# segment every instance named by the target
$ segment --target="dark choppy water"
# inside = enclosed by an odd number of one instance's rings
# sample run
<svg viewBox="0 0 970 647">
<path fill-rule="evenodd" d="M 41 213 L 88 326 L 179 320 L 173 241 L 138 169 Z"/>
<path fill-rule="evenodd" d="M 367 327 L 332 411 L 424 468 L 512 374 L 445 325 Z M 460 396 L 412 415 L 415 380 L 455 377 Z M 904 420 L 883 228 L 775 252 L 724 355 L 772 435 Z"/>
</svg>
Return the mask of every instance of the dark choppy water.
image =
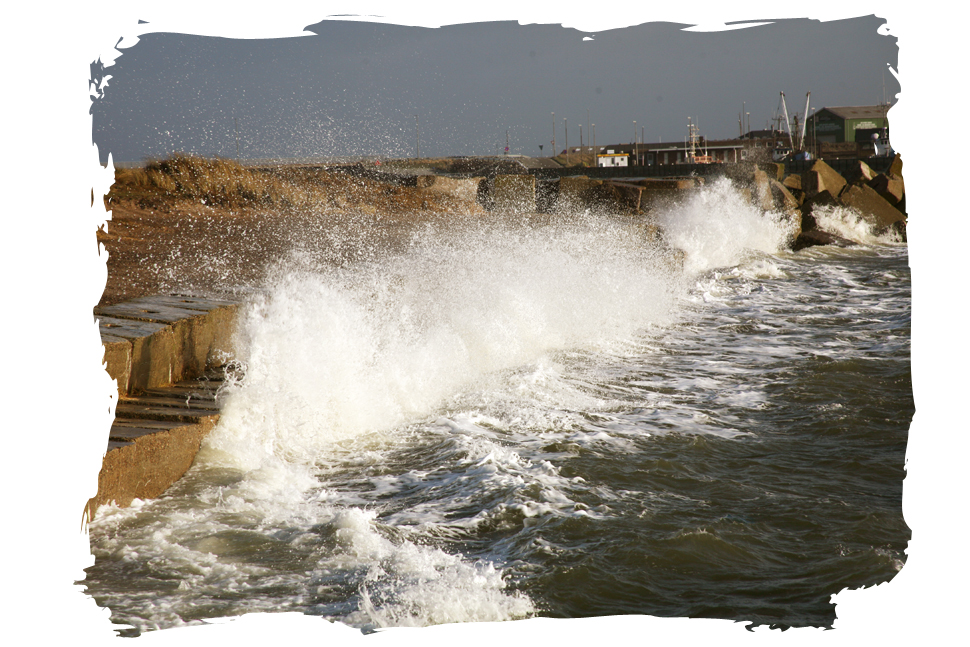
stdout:
<svg viewBox="0 0 970 647">
<path fill-rule="evenodd" d="M 833 626 L 836 611 L 828 598 L 842 589 L 889 581 L 903 565 L 909 533 L 900 509 L 906 439 L 914 409 L 910 378 L 910 280 L 905 246 L 872 237 L 844 211 L 829 215 L 860 246 L 779 252 L 783 231 L 772 219 L 748 206 L 724 184 L 663 215 L 670 243 L 688 252 L 684 271 L 676 271 L 624 225 L 585 217 L 558 227 L 483 229 L 458 238 L 427 233 L 403 255 L 333 271 L 307 261 L 280 276 L 244 318 L 241 345 L 246 377 L 227 392 L 223 418 L 190 473 L 163 498 L 127 509 L 104 508 L 90 529 L 96 564 L 88 569 L 87 590 L 121 622 L 145 631 L 253 611 L 301 610 L 363 628 L 544 616 L 565 617 L 630 614 L 721 618 L 785 626 Z"/>
</svg>

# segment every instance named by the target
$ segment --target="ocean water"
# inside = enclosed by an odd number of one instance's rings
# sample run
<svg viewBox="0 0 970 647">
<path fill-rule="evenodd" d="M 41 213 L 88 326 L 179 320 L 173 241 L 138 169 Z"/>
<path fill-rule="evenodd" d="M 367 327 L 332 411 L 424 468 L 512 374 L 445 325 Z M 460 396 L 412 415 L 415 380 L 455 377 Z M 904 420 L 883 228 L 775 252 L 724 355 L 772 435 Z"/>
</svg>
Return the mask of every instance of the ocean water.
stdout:
<svg viewBox="0 0 970 647">
<path fill-rule="evenodd" d="M 901 513 L 907 431 L 914 412 L 910 373 L 910 281 L 906 246 L 868 230 L 850 210 L 829 210 L 819 219 L 858 245 L 787 252 L 784 219 L 753 208 L 724 180 L 658 215 L 667 245 L 648 240 L 633 221 L 581 212 L 539 224 L 484 222 L 457 232 L 421 230 L 404 249 L 335 266 L 309 254 L 293 254 L 243 310 L 233 378 L 221 394 L 224 414 L 188 474 L 160 499 L 101 509 L 89 529 L 95 561 L 82 584 L 127 635 L 256 611 L 300 611 L 368 630 L 456 622 L 630 614 L 716 618 L 784 627 L 838 627 L 831 594 L 890 580 L 903 566 L 910 533 Z"/>
</svg>

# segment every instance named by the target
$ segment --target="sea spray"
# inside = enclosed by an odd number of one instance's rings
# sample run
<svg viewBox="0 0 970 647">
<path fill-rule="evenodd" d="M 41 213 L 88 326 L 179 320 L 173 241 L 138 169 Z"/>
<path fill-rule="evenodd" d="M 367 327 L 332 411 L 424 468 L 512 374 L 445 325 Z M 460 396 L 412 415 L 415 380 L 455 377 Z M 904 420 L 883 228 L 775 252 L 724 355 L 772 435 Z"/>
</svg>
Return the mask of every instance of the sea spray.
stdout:
<svg viewBox="0 0 970 647">
<path fill-rule="evenodd" d="M 730 179 L 722 178 L 696 192 L 688 199 L 658 214 L 658 222 L 670 244 L 686 252 L 686 270 L 693 273 L 736 265 L 750 251 L 774 253 L 782 250 L 793 234 L 791 221 L 778 213 L 762 211 L 751 203 L 749 198 L 736 190 Z"/>
<path fill-rule="evenodd" d="M 407 252 L 378 262 L 317 272 L 296 267 L 285 273 L 247 310 L 242 322 L 240 362 L 246 366 L 246 378 L 226 404 L 219 428 L 206 443 L 223 451 L 237 443 L 240 465 L 254 467 L 261 460 L 252 452 L 276 454 L 290 460 L 309 462 L 329 443 L 359 434 L 386 430 L 431 413 L 446 398 L 500 371 L 533 362 L 548 352 L 633 335 L 645 325 L 667 322 L 676 300 L 675 279 L 660 261 L 661 250 L 634 235 L 627 226 L 587 219 L 534 229 L 483 227 L 463 230 L 458 236 L 426 232 L 414 238 Z"/>
<path fill-rule="evenodd" d="M 730 578 L 704 579 L 709 551 L 669 541 L 678 532 L 709 534 L 733 556 L 747 531 L 755 534 L 743 551 L 769 552 L 763 564 L 802 564 L 806 544 L 791 538 L 826 497 L 806 497 L 806 509 L 788 509 L 794 450 L 759 451 L 777 425 L 783 442 L 803 420 L 823 420 L 827 410 L 787 413 L 777 393 L 818 371 L 811 358 L 822 348 L 834 363 L 846 347 L 810 338 L 813 323 L 829 311 L 813 308 L 823 283 L 838 294 L 844 278 L 818 267 L 808 284 L 794 282 L 814 269 L 798 254 L 779 253 L 786 231 L 781 219 L 753 208 L 727 184 L 715 183 L 660 215 L 668 244 L 687 252 L 683 272 L 626 220 L 578 214 L 543 225 L 472 223 L 458 230 L 428 228 L 394 253 L 358 255 L 350 261 L 318 258 L 309 244 L 282 260 L 241 318 L 237 360 L 246 374 L 226 389 L 227 405 L 189 473 L 160 499 L 126 509 L 107 508 L 91 526 L 97 562 L 89 577 L 99 603 L 111 607 L 114 619 L 144 630 L 257 611 L 301 610 L 364 628 L 528 617 L 533 614 L 704 613 L 704 591 L 729 589 Z M 777 465 L 760 466 L 745 451 L 783 464 L 783 487 L 772 489 Z M 726 604 L 764 607 L 745 590 Z M 760 578 L 785 577 L 808 581 L 801 571 L 777 570 Z M 789 325 L 793 298 L 806 325 Z M 811 434 L 812 452 L 819 441 L 843 436 Z M 792 514 L 794 532 L 779 526 Z M 740 565 L 750 580 L 754 561 Z M 812 488 L 815 471 L 797 492 Z"/>
<path fill-rule="evenodd" d="M 857 211 L 849 207 L 826 205 L 813 208 L 812 214 L 816 221 L 818 228 L 837 235 L 847 240 L 858 243 L 873 245 L 897 244 L 901 242 L 897 233 L 891 229 L 879 230 L 870 219 L 863 216 Z"/>
</svg>

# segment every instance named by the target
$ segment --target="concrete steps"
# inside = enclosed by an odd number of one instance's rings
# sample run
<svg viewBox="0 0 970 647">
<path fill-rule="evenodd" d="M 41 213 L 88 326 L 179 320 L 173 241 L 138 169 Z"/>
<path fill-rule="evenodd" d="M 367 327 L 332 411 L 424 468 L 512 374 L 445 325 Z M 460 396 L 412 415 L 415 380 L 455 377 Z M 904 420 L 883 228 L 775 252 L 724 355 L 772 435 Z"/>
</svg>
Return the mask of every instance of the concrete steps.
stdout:
<svg viewBox="0 0 970 647">
<path fill-rule="evenodd" d="M 230 358 L 238 304 L 232 301 L 173 295 L 159 295 L 94 309 L 94 314 L 99 323 L 108 374 L 117 381 L 119 397 L 98 482 L 98 493 L 88 503 L 86 512 L 89 519 L 93 517 L 98 507 L 110 502 L 127 507 L 133 499 L 157 498 L 191 467 L 202 440 L 218 422 L 221 404 L 218 392 L 225 379 L 225 365 Z"/>
<path fill-rule="evenodd" d="M 147 389 L 169 386 L 182 380 L 201 376 L 207 367 L 222 365 L 230 353 L 238 304 L 227 300 L 171 295 L 159 295 L 96 308 L 94 314 L 99 323 L 108 374 L 118 382 L 119 397 L 143 393 Z"/>
<path fill-rule="evenodd" d="M 133 499 L 157 498 L 191 467 L 202 440 L 218 422 L 220 405 L 217 391 L 224 382 L 222 369 L 214 369 L 199 379 L 183 381 L 169 388 L 154 389 L 150 395 L 122 399 L 119 403 L 109 435 L 107 449 L 99 476 L 97 495 L 88 502 L 88 518 L 93 518 L 98 507 L 112 501 L 121 506 L 128 506 Z"/>
</svg>

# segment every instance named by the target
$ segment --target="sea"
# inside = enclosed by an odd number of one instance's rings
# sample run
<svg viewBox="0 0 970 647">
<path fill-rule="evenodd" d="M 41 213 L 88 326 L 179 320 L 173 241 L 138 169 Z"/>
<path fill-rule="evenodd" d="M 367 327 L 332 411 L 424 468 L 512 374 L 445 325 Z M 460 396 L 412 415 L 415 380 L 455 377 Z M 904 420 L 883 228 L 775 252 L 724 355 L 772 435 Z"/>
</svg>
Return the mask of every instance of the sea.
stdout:
<svg viewBox="0 0 970 647">
<path fill-rule="evenodd" d="M 536 221 L 525 217 L 483 218 L 456 231 L 428 225 L 395 250 L 377 249 L 337 264 L 310 252 L 295 253 L 248 296 L 240 312 L 236 353 L 220 397 L 223 412 L 189 472 L 160 498 L 101 508 L 89 527 L 93 563 L 80 583 L 127 636 L 256 612 L 301 612 L 370 632 L 384 628 L 449 623 L 628 615 L 707 618 L 774 627 L 838 627 L 833 593 L 890 581 L 904 566 L 910 533 L 901 510 L 907 435 L 914 412 L 910 365 L 911 287 L 906 243 L 874 231 L 852 210 L 831 207 L 817 214 L 822 226 L 854 244 L 788 251 L 790 220 L 755 207 L 727 180 L 719 180 L 650 216 L 661 237 L 637 219 L 582 211 Z"/>
</svg>

